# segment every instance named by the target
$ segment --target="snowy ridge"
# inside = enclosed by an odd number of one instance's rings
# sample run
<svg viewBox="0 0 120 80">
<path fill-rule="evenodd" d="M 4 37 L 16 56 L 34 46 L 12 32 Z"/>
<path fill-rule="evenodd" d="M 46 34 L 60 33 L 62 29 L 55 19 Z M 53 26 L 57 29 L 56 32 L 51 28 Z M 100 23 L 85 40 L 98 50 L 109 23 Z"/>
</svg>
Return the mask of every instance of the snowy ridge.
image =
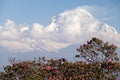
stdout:
<svg viewBox="0 0 120 80">
<path fill-rule="evenodd" d="M 99 21 L 85 9 L 79 7 L 79 8 L 74 9 L 70 10 L 67 10 L 53 17 L 50 24 L 46 26 L 43 25 L 37 22 L 32 24 L 34 25 L 30 27 L 26 25 L 23 25 L 17 26 L 14 21 L 13 21 L 9 19 L 4 24 L 0 26 L 0 46 L 4 47 L 11 51 L 16 52 L 16 51 L 23 52 L 36 51 L 34 50 L 41 51 L 55 52 L 65 48 L 71 45 L 78 44 L 82 43 L 92 38 L 93 37 L 97 37 L 105 41 L 107 41 L 116 44 L 119 48 L 120 46 L 120 35 L 116 30 L 115 28 L 105 23 L 102 23 Z"/>
</svg>

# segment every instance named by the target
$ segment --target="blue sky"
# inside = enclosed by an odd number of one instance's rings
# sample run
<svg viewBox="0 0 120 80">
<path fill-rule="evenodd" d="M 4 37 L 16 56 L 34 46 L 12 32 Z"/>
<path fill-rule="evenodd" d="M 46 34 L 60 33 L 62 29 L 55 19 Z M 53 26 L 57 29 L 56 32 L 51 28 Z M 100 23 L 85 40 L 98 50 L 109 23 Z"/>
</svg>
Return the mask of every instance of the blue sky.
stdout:
<svg viewBox="0 0 120 80">
<path fill-rule="evenodd" d="M 90 6 L 99 7 L 96 11 L 92 13 L 93 15 L 99 19 L 106 18 L 110 18 L 110 20 L 106 22 L 108 23 L 116 28 L 120 32 L 119 28 L 120 24 L 120 9 L 119 11 L 120 5 L 120 1 L 118 0 L 74 0 L 62 0 L 58 1 L 54 0 L 34 0 L 36 1 L 28 0 L 0 0 L 0 24 L 3 24 L 7 19 L 11 19 L 15 21 L 18 24 L 25 24 L 32 25 L 33 22 L 39 22 L 44 25 L 48 25 L 50 23 L 51 17 L 56 16 L 57 14 L 62 12 L 66 10 L 73 9 L 80 6 Z"/>
</svg>

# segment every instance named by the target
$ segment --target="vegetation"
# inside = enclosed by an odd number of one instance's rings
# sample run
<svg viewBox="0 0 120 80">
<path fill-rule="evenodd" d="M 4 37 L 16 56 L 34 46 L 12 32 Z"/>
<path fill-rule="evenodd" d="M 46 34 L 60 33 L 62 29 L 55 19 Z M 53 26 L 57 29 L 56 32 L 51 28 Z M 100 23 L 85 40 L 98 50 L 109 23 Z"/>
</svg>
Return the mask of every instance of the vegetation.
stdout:
<svg viewBox="0 0 120 80">
<path fill-rule="evenodd" d="M 87 44 L 84 44 L 79 47 L 81 48 L 77 48 L 77 51 L 80 52 L 80 55 L 75 55 L 78 57 L 82 56 L 83 58 L 87 60 L 87 62 L 104 62 L 112 61 L 116 62 L 114 61 L 119 61 L 119 57 L 117 55 L 117 51 L 116 53 L 117 46 L 116 46 L 113 44 L 109 45 L 111 44 L 108 44 L 108 42 L 105 43 L 101 40 L 97 38 L 92 38 L 92 40 L 88 41 L 87 40 Z"/>
<path fill-rule="evenodd" d="M 84 44 L 80 46 L 81 47 L 76 50 L 81 53 L 79 54 L 81 55 L 77 55 L 74 57 L 78 58 L 82 57 L 87 61 L 82 61 L 70 62 L 63 58 L 58 60 L 54 59 L 47 60 L 43 57 L 38 59 L 39 60 L 31 60 L 18 62 L 14 59 L 10 59 L 10 63 L 11 61 L 12 65 L 7 65 L 9 66 L 4 67 L 4 72 L 0 72 L 0 80 L 117 80 L 118 76 L 120 72 L 120 64 L 118 61 L 119 59 L 116 52 L 117 47 L 115 45 L 111 45 L 106 42 L 107 43 L 105 43 L 97 38 L 92 38 L 92 40 L 88 41 L 87 44 Z"/>
</svg>

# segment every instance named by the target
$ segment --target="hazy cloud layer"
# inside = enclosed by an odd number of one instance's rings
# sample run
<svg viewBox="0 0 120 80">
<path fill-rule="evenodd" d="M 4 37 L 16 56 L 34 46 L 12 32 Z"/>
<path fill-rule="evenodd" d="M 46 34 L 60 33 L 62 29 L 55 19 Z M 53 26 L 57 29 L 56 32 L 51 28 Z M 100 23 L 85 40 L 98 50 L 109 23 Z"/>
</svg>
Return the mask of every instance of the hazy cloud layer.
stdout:
<svg viewBox="0 0 120 80">
<path fill-rule="evenodd" d="M 98 37 L 106 41 L 112 42 L 113 43 L 120 47 L 120 34 L 111 26 L 105 23 L 103 23 L 99 21 L 92 15 L 86 9 L 78 7 L 78 8 L 70 10 L 65 11 L 52 18 L 51 23 L 47 26 L 43 26 L 42 24 L 38 23 L 33 23 L 33 26 L 30 27 L 26 25 L 16 25 L 15 22 L 9 19 L 2 25 L 0 27 L 0 46 L 4 47 L 11 51 L 16 52 L 16 51 L 25 52 L 37 50 L 42 51 L 58 51 L 58 50 L 69 46 L 70 45 L 83 43 L 92 38 L 93 37 Z"/>
</svg>

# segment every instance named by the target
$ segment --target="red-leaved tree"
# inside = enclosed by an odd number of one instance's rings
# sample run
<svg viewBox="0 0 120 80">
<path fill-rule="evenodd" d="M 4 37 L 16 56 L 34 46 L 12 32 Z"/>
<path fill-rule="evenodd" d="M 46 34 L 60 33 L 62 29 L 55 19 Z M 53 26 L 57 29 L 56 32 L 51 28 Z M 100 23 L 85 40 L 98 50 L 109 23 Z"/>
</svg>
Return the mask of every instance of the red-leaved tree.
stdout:
<svg viewBox="0 0 120 80">
<path fill-rule="evenodd" d="M 102 62 L 115 61 L 113 62 L 118 61 L 119 61 L 119 58 L 116 51 L 117 48 L 118 47 L 113 44 L 110 44 L 107 42 L 104 43 L 103 41 L 97 38 L 92 38 L 92 40 L 86 42 L 88 43 L 86 44 L 81 45 L 78 49 L 77 47 L 77 51 L 80 52 L 80 55 L 76 55 L 76 57 L 83 57 L 86 61 L 91 62 Z"/>
</svg>

